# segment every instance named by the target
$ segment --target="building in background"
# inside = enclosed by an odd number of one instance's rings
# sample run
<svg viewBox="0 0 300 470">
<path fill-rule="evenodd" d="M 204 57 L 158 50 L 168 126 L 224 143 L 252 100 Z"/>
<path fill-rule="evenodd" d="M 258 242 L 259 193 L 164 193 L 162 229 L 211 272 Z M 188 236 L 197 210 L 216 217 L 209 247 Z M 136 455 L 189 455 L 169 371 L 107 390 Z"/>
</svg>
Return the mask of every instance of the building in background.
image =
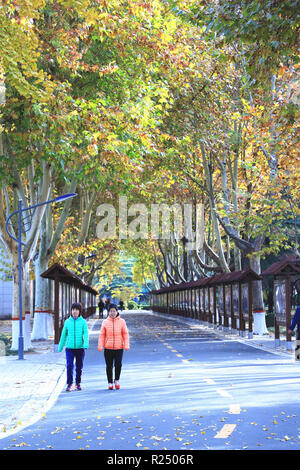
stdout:
<svg viewBox="0 0 300 470">
<path fill-rule="evenodd" d="M 10 263 L 7 261 L 7 257 L 1 249 L 0 251 L 0 319 L 11 319 L 12 314 L 13 292 L 13 283 L 11 271 L 10 267 Z"/>
</svg>

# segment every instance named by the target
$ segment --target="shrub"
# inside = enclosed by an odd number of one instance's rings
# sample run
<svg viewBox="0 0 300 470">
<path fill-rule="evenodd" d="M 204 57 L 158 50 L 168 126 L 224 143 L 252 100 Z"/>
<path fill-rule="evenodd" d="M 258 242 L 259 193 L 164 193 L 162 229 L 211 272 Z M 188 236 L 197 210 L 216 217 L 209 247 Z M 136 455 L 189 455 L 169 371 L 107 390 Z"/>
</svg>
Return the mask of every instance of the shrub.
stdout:
<svg viewBox="0 0 300 470">
<path fill-rule="evenodd" d="M 127 305 L 127 309 L 130 310 L 136 310 L 138 309 L 138 305 L 137 302 L 133 301 L 129 301 Z"/>
<path fill-rule="evenodd" d="M 11 355 L 15 355 L 19 353 L 16 351 L 11 351 L 12 338 L 11 335 L 4 333 L 0 333 L 0 341 L 1 345 L 4 344 L 5 354 L 6 356 Z M 1 348 L 0 348 L 1 350 L 3 349 Z M 2 351 L 1 352 L 2 354 Z"/>
</svg>

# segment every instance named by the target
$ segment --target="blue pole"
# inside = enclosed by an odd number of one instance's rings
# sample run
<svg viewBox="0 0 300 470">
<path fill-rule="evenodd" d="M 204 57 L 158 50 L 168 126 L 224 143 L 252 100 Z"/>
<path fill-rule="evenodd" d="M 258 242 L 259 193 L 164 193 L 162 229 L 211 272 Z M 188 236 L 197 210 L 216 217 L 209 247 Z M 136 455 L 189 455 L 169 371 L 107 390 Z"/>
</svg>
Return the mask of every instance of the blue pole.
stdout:
<svg viewBox="0 0 300 470">
<path fill-rule="evenodd" d="M 19 281 L 19 325 L 18 352 L 18 356 L 19 360 L 24 359 L 24 340 L 23 336 L 22 313 L 22 257 L 21 253 L 22 245 L 22 200 L 19 200 L 18 223 L 19 228 L 18 233 L 18 247 Z"/>
<path fill-rule="evenodd" d="M 5 224 L 8 235 L 18 243 L 18 253 L 19 275 L 19 330 L 18 347 L 19 359 L 24 359 L 24 344 L 22 318 L 22 312 L 23 308 L 22 303 L 22 252 L 21 254 L 22 245 L 27 245 L 22 242 L 22 212 L 47 204 L 54 202 L 61 202 L 67 199 L 72 198 L 78 194 L 76 193 L 69 193 L 51 200 L 45 201 L 41 203 L 22 209 L 22 200 L 19 200 L 19 205 L 18 210 L 11 213 L 6 220 Z M 10 219 L 18 213 L 18 239 L 11 233 L 9 229 Z"/>
</svg>

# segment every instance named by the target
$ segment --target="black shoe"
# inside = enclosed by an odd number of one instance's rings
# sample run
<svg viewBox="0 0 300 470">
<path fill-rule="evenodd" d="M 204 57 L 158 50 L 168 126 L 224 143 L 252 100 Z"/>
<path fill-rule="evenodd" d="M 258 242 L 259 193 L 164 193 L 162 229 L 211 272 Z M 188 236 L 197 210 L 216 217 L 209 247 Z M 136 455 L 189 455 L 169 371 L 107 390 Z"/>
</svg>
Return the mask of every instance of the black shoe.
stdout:
<svg viewBox="0 0 300 470">
<path fill-rule="evenodd" d="M 76 390 L 82 390 L 81 387 L 81 385 L 80 384 L 76 384 L 75 387 Z"/>
</svg>

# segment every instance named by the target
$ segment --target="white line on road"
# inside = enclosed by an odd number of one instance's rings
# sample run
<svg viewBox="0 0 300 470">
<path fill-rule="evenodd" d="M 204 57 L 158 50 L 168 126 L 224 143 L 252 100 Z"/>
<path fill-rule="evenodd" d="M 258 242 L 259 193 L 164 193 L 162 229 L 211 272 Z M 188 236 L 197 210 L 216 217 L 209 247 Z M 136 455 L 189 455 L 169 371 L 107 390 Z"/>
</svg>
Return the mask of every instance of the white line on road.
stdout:
<svg viewBox="0 0 300 470">
<path fill-rule="evenodd" d="M 240 414 L 241 410 L 240 405 L 235 404 L 231 404 L 233 405 L 230 405 L 229 413 L 232 414 Z"/>
<path fill-rule="evenodd" d="M 226 397 L 232 397 L 232 395 L 228 392 L 226 390 L 220 389 L 216 389 L 217 393 L 219 393 L 221 396 Z"/>
<path fill-rule="evenodd" d="M 204 378 L 203 380 L 208 384 L 209 384 L 213 385 L 217 383 L 212 379 L 208 378 Z"/>
<path fill-rule="evenodd" d="M 214 437 L 215 438 L 220 438 L 224 439 L 230 436 L 230 435 L 234 430 L 236 426 L 236 424 L 225 424 L 222 428 Z"/>
</svg>

